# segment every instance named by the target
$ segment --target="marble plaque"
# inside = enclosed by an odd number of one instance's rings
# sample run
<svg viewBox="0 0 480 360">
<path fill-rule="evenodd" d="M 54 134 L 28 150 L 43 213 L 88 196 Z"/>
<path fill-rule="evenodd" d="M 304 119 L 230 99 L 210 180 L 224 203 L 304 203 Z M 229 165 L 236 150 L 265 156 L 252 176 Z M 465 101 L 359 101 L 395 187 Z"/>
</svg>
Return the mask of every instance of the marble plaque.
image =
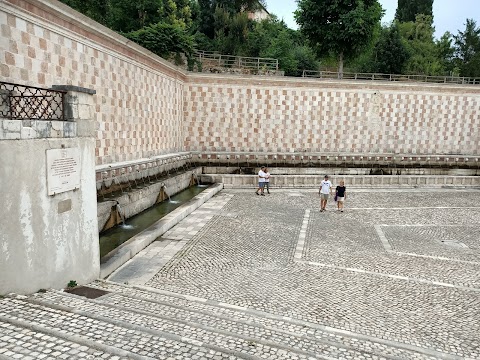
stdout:
<svg viewBox="0 0 480 360">
<path fill-rule="evenodd" d="M 46 150 L 47 166 L 47 181 L 48 195 L 53 195 L 80 188 L 80 152 L 78 148 L 67 148 L 63 149 L 54 149 Z"/>
</svg>

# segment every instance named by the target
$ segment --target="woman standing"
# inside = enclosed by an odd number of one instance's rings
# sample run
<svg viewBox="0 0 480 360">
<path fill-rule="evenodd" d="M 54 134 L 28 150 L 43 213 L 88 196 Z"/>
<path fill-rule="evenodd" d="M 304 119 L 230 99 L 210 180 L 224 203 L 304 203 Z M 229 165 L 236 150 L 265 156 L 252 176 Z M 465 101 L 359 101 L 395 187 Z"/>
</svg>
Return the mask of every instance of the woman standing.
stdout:
<svg viewBox="0 0 480 360">
<path fill-rule="evenodd" d="M 344 210 L 344 202 L 346 198 L 346 189 L 344 181 L 340 181 L 340 185 L 336 187 L 336 192 L 335 196 L 337 203 L 337 210 L 343 212 Z"/>
</svg>

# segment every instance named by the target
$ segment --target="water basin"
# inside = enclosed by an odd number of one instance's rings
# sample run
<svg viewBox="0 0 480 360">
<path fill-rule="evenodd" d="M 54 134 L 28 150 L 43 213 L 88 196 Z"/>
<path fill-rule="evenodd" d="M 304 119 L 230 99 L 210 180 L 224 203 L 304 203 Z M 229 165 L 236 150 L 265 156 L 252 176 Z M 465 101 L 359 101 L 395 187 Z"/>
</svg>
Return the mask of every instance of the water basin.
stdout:
<svg viewBox="0 0 480 360">
<path fill-rule="evenodd" d="M 110 252 L 131 238 L 147 228 L 166 215 L 191 199 L 206 189 L 206 186 L 193 186 L 184 190 L 159 204 L 156 205 L 131 218 L 127 219 L 124 224 L 119 225 L 100 234 L 100 257 L 102 258 Z"/>
</svg>

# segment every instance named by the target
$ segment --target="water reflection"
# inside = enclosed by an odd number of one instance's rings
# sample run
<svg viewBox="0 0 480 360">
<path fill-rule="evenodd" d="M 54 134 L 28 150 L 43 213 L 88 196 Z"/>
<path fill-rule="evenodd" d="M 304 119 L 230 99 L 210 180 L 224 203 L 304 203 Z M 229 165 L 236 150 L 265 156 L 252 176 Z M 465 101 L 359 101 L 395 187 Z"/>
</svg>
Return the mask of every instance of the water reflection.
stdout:
<svg viewBox="0 0 480 360">
<path fill-rule="evenodd" d="M 163 217 L 200 193 L 209 185 L 193 186 L 171 197 L 169 201 L 165 201 L 148 209 L 137 215 L 129 219 L 126 219 L 124 224 L 115 227 L 100 234 L 100 256 L 101 258 L 131 238 L 150 226 Z"/>
</svg>

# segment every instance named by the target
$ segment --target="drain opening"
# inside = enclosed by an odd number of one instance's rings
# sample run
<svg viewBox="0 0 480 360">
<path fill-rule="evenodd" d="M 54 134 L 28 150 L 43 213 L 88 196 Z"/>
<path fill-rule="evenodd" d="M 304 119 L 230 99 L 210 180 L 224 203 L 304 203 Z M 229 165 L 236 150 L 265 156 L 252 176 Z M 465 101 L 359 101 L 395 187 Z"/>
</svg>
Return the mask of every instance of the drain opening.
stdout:
<svg viewBox="0 0 480 360">
<path fill-rule="evenodd" d="M 79 286 L 81 287 L 77 287 L 70 289 L 65 290 L 65 292 L 85 297 L 89 299 L 95 299 L 105 295 L 109 293 L 110 292 L 98 289 L 85 286 Z"/>
</svg>

